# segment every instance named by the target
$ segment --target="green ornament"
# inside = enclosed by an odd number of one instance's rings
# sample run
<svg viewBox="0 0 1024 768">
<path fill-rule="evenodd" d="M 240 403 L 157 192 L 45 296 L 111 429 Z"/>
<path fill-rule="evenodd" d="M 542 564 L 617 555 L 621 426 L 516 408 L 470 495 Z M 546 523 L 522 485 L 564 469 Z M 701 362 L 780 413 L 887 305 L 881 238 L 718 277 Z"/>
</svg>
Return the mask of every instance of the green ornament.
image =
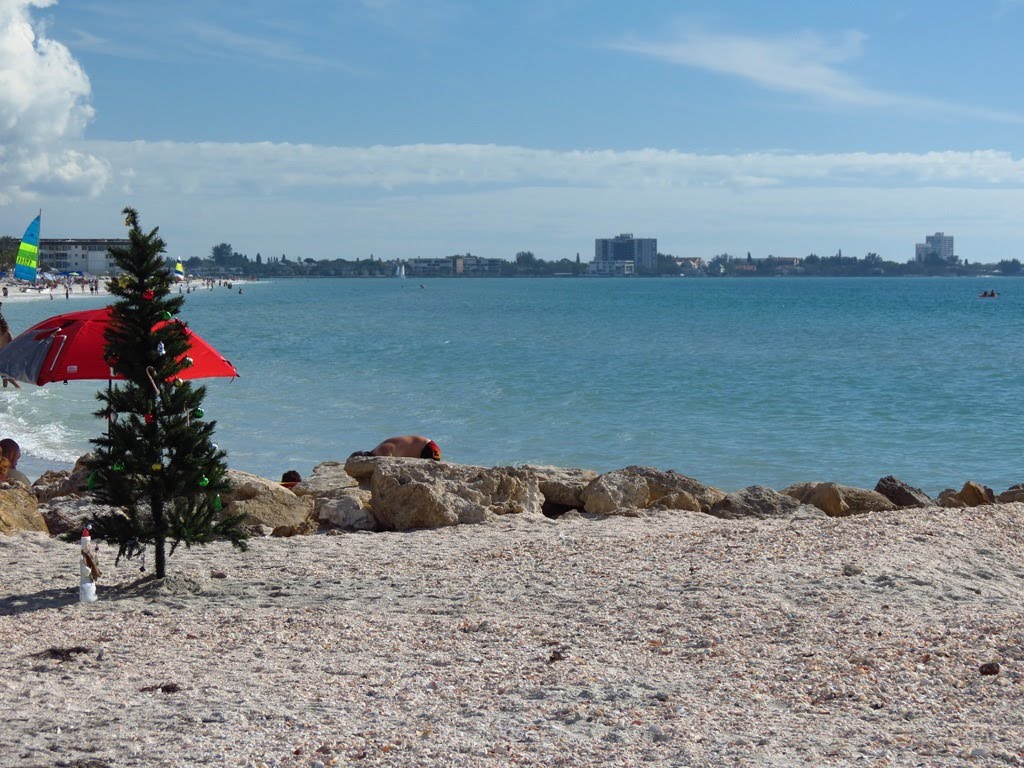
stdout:
<svg viewBox="0 0 1024 768">
<path fill-rule="evenodd" d="M 220 494 L 216 494 L 212 501 L 212 506 L 214 511 L 220 512 L 223 508 L 223 504 L 221 499 Z"/>
<path fill-rule="evenodd" d="M 199 486 L 202 487 L 207 487 L 210 483 L 209 479 L 205 476 L 203 476 L 198 482 Z"/>
<path fill-rule="evenodd" d="M 171 320 L 172 316 L 170 312 L 165 310 L 162 314 L 162 318 L 165 322 Z"/>
<path fill-rule="evenodd" d="M 124 470 L 125 466 L 122 462 L 115 462 L 112 467 L 112 470 L 116 472 L 120 472 Z"/>
<path fill-rule="evenodd" d="M 195 417 L 199 418 L 203 418 L 203 417 L 205 413 L 203 409 L 201 408 L 196 408 L 193 413 L 194 413 Z"/>
</svg>

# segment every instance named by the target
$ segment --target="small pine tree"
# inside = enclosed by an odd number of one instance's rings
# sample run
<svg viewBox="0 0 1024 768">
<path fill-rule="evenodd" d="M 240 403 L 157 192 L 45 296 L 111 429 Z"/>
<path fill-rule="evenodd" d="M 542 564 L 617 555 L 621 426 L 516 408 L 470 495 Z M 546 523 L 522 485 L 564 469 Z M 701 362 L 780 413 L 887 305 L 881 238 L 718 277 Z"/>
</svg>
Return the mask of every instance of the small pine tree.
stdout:
<svg viewBox="0 0 1024 768">
<path fill-rule="evenodd" d="M 203 420 L 202 403 L 207 390 L 177 377 L 190 363 L 187 357 L 189 346 L 184 324 L 176 319 L 185 297 L 168 295 L 172 277 L 162 257 L 166 247 L 156 228 L 144 234 L 134 208 L 123 209 L 130 235 L 128 247 L 111 248 L 110 253 L 123 274 L 111 282 L 110 291 L 120 299 L 113 306 L 111 322 L 105 333 L 107 362 L 125 381 L 97 394 L 104 407 L 95 414 L 108 420 L 108 433 L 91 441 L 98 447 L 90 478 L 100 502 L 124 509 L 124 513 L 105 514 L 95 520 L 103 534 L 120 545 L 120 555 L 150 544 L 154 546 L 156 577 L 166 576 L 166 540 L 171 539 L 171 555 L 179 544 L 204 544 L 223 536 L 241 550 L 247 549 L 240 515 L 217 519 L 221 507 L 220 494 L 229 490 L 224 453 L 211 441 L 216 422 Z"/>
</svg>

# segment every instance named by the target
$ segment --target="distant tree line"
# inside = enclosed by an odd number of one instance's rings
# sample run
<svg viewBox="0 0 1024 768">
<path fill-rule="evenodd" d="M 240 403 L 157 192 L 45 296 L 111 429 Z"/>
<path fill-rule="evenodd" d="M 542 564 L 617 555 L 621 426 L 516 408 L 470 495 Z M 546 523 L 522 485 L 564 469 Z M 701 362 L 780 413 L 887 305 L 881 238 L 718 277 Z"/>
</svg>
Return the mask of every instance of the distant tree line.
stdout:
<svg viewBox="0 0 1024 768">
<path fill-rule="evenodd" d="M 943 259 L 929 252 L 922 260 L 913 259 L 904 263 L 886 260 L 876 253 L 868 253 L 863 258 L 844 256 L 841 251 L 833 256 L 821 257 L 813 253 L 798 259 L 769 256 L 765 258 L 736 257 L 724 252 L 697 267 L 686 265 L 689 260 L 658 253 L 655 269 L 637 273 L 655 276 L 691 275 L 736 276 L 802 275 L 807 276 L 966 276 L 996 273 L 1015 276 L 1022 274 L 1022 262 L 1017 259 L 1005 259 L 993 264 L 966 261 L 959 258 Z M 384 261 L 371 255 L 364 260 L 291 258 L 286 255 L 264 257 L 259 253 L 253 258 L 238 252 L 228 242 L 212 246 L 209 256 L 189 258 L 183 263 L 189 273 L 277 277 L 389 277 L 394 271 L 394 261 Z M 554 276 L 587 274 L 588 266 L 577 253 L 575 259 L 543 260 L 530 251 L 519 251 L 512 260 L 500 260 L 500 276 Z M 17 237 L 0 236 L 0 271 L 10 271 L 13 267 L 20 241 Z"/>
<path fill-rule="evenodd" d="M 769 257 L 757 259 L 748 254 L 744 257 L 735 257 L 727 253 L 719 254 L 698 268 L 684 265 L 689 261 L 659 252 L 655 268 L 638 274 L 657 276 L 693 275 L 724 276 L 769 276 L 774 275 L 813 276 L 965 276 L 998 273 L 1005 275 L 1020 275 L 1023 264 L 1017 259 L 1002 260 L 995 264 L 972 263 L 955 257 L 946 261 L 930 253 L 921 260 L 913 259 L 904 263 L 886 260 L 876 253 L 869 253 L 862 257 L 845 256 L 840 252 L 833 256 L 821 257 L 813 253 L 798 259 Z M 211 255 L 204 259 L 193 257 L 184 263 L 188 271 L 225 272 L 249 276 L 338 277 L 374 277 L 391 276 L 395 261 L 384 261 L 371 255 L 368 259 L 289 259 L 287 255 L 265 258 L 258 253 L 254 259 L 237 252 L 226 242 L 211 248 Z M 588 266 L 577 253 L 575 259 L 543 260 L 530 251 L 519 251 L 512 260 L 501 260 L 500 276 L 574 276 L 587 274 Z"/>
</svg>

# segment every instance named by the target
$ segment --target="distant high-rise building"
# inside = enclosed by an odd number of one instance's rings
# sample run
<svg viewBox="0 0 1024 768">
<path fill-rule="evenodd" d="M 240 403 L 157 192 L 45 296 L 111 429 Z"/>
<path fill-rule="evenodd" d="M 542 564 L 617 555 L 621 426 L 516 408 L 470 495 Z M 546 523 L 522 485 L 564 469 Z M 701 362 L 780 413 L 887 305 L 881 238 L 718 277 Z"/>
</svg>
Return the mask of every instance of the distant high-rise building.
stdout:
<svg viewBox="0 0 1024 768">
<path fill-rule="evenodd" d="M 926 261 L 929 257 L 939 259 L 946 262 L 955 262 L 954 245 L 954 236 L 947 236 L 941 232 L 932 235 L 926 236 L 925 243 L 917 243 L 915 249 L 915 259 L 919 262 Z"/>
<path fill-rule="evenodd" d="M 608 272 L 608 265 L 613 263 L 632 261 L 637 272 L 654 272 L 657 267 L 657 240 L 653 238 L 634 238 L 632 234 L 626 233 L 612 238 L 600 238 L 595 240 L 595 255 L 594 259 L 595 271 Z"/>
</svg>

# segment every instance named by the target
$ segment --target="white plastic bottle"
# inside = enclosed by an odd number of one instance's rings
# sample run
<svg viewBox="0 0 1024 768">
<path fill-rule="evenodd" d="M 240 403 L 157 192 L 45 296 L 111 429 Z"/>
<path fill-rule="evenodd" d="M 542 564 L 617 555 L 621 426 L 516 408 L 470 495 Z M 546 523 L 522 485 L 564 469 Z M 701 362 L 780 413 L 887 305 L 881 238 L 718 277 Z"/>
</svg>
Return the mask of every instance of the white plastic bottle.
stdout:
<svg viewBox="0 0 1024 768">
<path fill-rule="evenodd" d="M 81 540 L 80 569 L 80 602 L 85 603 L 89 603 L 97 601 L 98 597 L 96 591 L 96 586 L 91 569 L 86 558 L 87 553 L 91 556 L 91 535 L 88 527 L 83 530 Z"/>
</svg>

